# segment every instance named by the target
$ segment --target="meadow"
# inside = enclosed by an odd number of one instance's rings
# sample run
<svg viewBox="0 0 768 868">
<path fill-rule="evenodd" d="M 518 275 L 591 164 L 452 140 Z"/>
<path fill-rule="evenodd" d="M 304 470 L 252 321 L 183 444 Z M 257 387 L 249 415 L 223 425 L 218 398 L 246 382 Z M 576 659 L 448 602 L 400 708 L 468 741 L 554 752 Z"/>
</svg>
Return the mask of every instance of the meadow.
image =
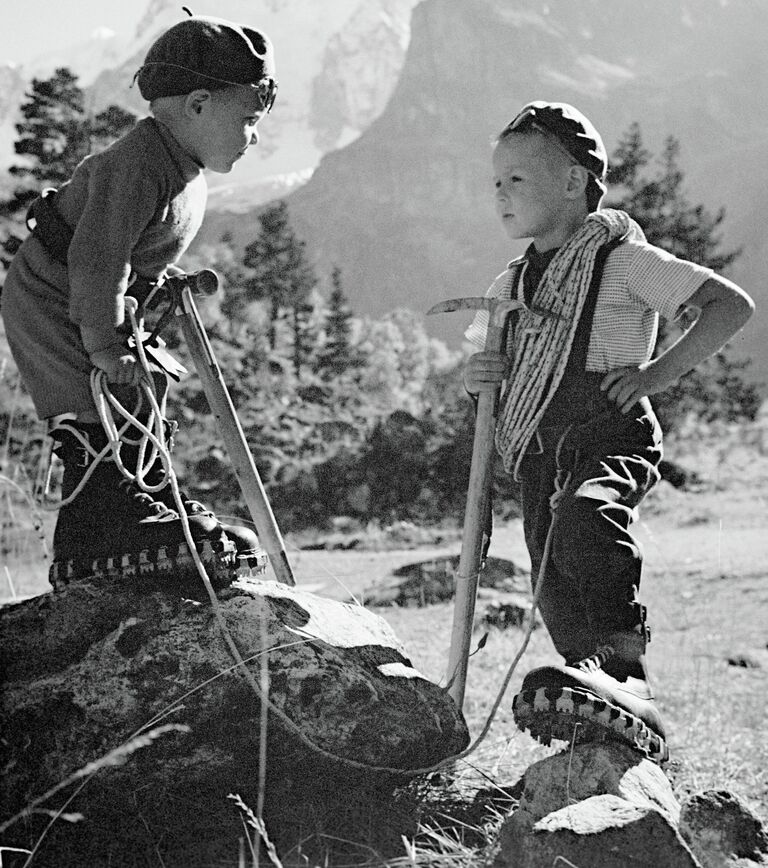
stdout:
<svg viewBox="0 0 768 868">
<path fill-rule="evenodd" d="M 667 767 L 680 799 L 693 790 L 727 788 L 743 797 L 764 819 L 768 817 L 768 608 L 768 437 L 764 422 L 750 425 L 712 428 L 667 443 L 667 455 L 700 478 L 685 491 L 662 481 L 645 500 L 633 532 L 643 547 L 645 564 L 641 596 L 648 607 L 653 637 L 648 650 L 650 668 L 670 736 L 671 763 Z M 447 546 L 408 552 L 311 552 L 298 555 L 299 581 L 324 582 L 318 593 L 333 593 L 334 576 L 352 591 L 362 592 L 361 575 L 386 585 L 388 571 L 402 564 L 460 551 L 456 539 Z M 453 605 L 447 603 L 421 608 L 379 608 L 407 648 L 416 667 L 431 679 L 444 682 Z M 472 734 L 480 731 L 522 638 L 521 629 L 491 630 L 485 646 L 470 659 L 464 712 Z M 488 774 L 496 782 L 514 782 L 531 762 L 551 752 L 515 729 L 509 701 L 503 701 L 486 740 L 469 760 L 481 781 Z M 519 519 L 495 528 L 489 554 L 529 566 Z M 506 693 L 509 700 L 527 670 L 558 658 L 544 629 L 536 630 Z M 474 648 L 483 632 L 476 626 Z M 483 610 L 482 589 L 476 612 Z"/>
<path fill-rule="evenodd" d="M 646 554 L 642 594 L 653 630 L 648 659 L 669 734 L 671 760 L 665 768 L 679 800 L 704 789 L 727 789 L 738 796 L 766 822 L 768 818 L 768 735 L 765 724 L 768 690 L 768 603 L 766 511 L 768 496 L 768 431 L 761 420 L 748 426 L 712 427 L 689 433 L 668 444 L 667 455 L 698 474 L 697 482 L 679 490 L 664 481 L 649 495 L 634 531 Z M 340 858 L 329 831 L 324 845 L 326 865 L 483 865 L 495 823 L 472 812 L 478 791 L 502 793 L 512 786 L 530 764 L 562 748 L 562 744 L 544 748 L 514 727 L 510 701 L 525 672 L 557 657 L 544 628 L 537 628 L 487 734 L 471 755 L 456 766 L 442 794 L 432 786 L 418 804 L 418 827 L 397 828 L 397 812 L 385 814 L 389 835 L 349 827 Z M 374 587 L 392 582 L 392 571 L 400 566 L 459 552 L 460 540 L 456 528 L 423 534 L 423 544 L 399 545 L 392 535 L 371 532 L 353 548 L 298 548 L 307 540 L 285 535 L 299 587 L 339 599 L 360 599 Z M 53 515 L 44 514 L 40 531 L 34 529 L 34 511 L 6 468 L 2 489 L 2 555 L 0 577 L 3 603 L 48 592 L 44 548 L 50 545 Z M 379 607 L 375 610 L 391 624 L 415 665 L 427 678 L 444 683 L 452 614 L 450 602 L 423 607 Z M 520 628 L 490 629 L 486 643 L 470 660 L 464 711 L 473 738 L 481 732 L 524 634 Z M 489 554 L 527 566 L 520 521 L 511 519 L 496 526 Z M 323 864 L 310 844 L 305 841 L 299 864 Z M 229 864 L 245 866 L 252 857 L 244 850 Z M 473 649 L 485 631 L 476 628 Z"/>
</svg>

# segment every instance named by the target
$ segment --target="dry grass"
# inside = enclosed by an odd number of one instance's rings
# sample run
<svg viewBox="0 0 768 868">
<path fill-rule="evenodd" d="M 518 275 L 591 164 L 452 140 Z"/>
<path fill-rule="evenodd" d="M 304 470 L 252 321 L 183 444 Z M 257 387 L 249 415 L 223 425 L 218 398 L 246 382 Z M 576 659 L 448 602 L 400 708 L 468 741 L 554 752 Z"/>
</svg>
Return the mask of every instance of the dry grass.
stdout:
<svg viewBox="0 0 768 868">
<path fill-rule="evenodd" d="M 768 544 L 765 532 L 765 508 L 768 495 L 768 462 L 761 428 L 742 432 L 722 431 L 667 447 L 671 458 L 699 471 L 705 483 L 699 492 L 681 492 L 663 484 L 650 497 L 636 531 L 647 555 L 643 591 L 655 635 L 648 654 L 670 735 L 671 762 L 667 770 L 679 799 L 701 789 L 725 788 L 742 797 L 763 819 L 768 818 L 768 741 L 765 737 L 765 711 L 768 692 L 768 584 L 765 580 Z M 481 866 L 499 818 L 499 801 L 532 762 L 552 753 L 516 729 L 511 714 L 511 698 L 526 670 L 556 658 L 550 641 L 542 628 L 535 632 L 488 735 L 477 750 L 448 774 L 369 802 L 303 818 L 303 833 L 277 857 L 287 866 Z M 299 585 L 338 599 L 358 595 L 403 564 L 458 551 L 457 542 L 414 550 L 294 552 L 292 558 Z M 47 592 L 47 561 L 26 500 L 11 486 L 0 487 L 2 526 L 0 566 L 0 598 L 6 601 Z M 428 607 L 377 610 L 393 627 L 416 667 L 433 680 L 444 681 L 453 608 L 446 604 Z M 487 643 L 470 661 L 465 710 L 471 733 L 480 732 L 523 635 L 520 630 L 491 631 Z M 519 521 L 496 529 L 490 554 L 526 563 Z M 216 864 L 242 867 L 254 865 L 258 850 L 247 844 Z M 479 789 L 491 792 L 483 805 L 471 802 Z M 52 517 L 45 517 L 43 531 L 51 539 Z"/>
</svg>

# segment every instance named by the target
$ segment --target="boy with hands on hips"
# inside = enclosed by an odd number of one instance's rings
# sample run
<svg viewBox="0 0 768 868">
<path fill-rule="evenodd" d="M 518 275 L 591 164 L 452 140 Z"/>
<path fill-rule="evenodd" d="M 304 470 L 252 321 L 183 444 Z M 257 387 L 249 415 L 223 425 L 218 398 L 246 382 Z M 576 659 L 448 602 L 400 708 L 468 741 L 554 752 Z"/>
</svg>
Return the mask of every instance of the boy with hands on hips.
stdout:
<svg viewBox="0 0 768 868">
<path fill-rule="evenodd" d="M 662 456 L 662 436 L 648 397 L 668 389 L 682 375 L 722 347 L 746 323 L 753 311 L 752 300 L 738 286 L 704 267 L 677 258 L 646 242 L 640 227 L 625 212 L 600 208 L 608 162 L 602 139 L 587 117 L 569 104 L 538 101 L 524 106 L 497 138 L 492 155 L 497 212 L 510 239 L 531 238 L 530 247 L 493 281 L 488 296 L 519 299 L 525 305 L 511 324 L 506 353 L 479 352 L 470 357 L 464 369 L 464 387 L 473 396 L 504 382 L 495 440 L 505 468 L 520 482 L 525 536 L 542 617 L 563 663 L 528 672 L 512 706 L 517 724 L 541 741 L 613 737 L 623 739 L 659 762 L 667 758 L 666 735 L 647 674 L 645 649 L 650 637 L 645 608 L 638 599 L 643 554 L 628 529 L 645 494 L 659 478 L 657 466 Z M 660 315 L 673 320 L 690 308 L 698 314 L 692 326 L 658 358 L 652 359 Z M 484 344 L 487 312 L 478 311 L 465 336 L 481 348 Z"/>
</svg>

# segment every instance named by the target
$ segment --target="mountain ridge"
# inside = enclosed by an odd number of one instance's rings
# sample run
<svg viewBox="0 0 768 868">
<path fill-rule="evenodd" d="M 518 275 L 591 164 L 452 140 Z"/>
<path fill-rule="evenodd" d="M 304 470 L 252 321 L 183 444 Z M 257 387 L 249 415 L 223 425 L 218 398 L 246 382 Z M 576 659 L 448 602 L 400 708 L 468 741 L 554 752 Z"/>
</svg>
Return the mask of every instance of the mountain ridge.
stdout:
<svg viewBox="0 0 768 868">
<path fill-rule="evenodd" d="M 314 170 L 324 152 L 354 139 L 385 106 L 402 64 L 409 37 L 410 11 L 417 0 L 332 0 L 317 17 L 315 0 L 200 0 L 193 4 L 195 13 L 243 21 L 264 30 L 275 43 L 279 86 L 277 110 L 261 123 L 267 132 L 256 159 L 240 162 L 229 176 L 210 175 L 211 188 L 250 183 L 261 178 Z M 112 102 L 144 116 L 149 110 L 132 81 L 154 37 L 184 16 L 175 0 L 150 0 L 133 33 L 108 40 L 90 40 L 87 52 L 83 46 L 64 46 L 53 56 L 46 56 L 23 67 L 0 64 L 0 82 L 4 84 L 0 98 L 0 168 L 13 162 L 14 123 L 19 117 L 19 107 L 32 77 L 48 77 L 57 66 L 70 66 L 86 92 L 86 104 L 96 113 Z M 364 62 L 369 51 L 375 50 L 375 65 Z M 96 58 L 99 47 L 104 50 L 100 70 Z"/>
<path fill-rule="evenodd" d="M 759 34 L 768 31 L 768 6 L 751 0 L 702 0 L 698 4 L 649 0 L 638 10 L 632 0 L 615 0 L 607 7 L 592 0 L 571 0 L 542 7 L 531 0 L 520 0 L 512 10 L 503 0 L 424 0 L 414 8 L 409 45 L 402 72 L 385 109 L 353 143 L 325 155 L 307 183 L 287 196 L 291 219 L 324 276 L 339 265 L 351 303 L 358 311 L 377 315 L 394 306 L 408 306 L 418 314 L 443 297 L 482 294 L 506 261 L 522 249 L 506 240 L 494 212 L 490 173 L 490 142 L 516 110 L 532 98 L 555 99 L 576 104 L 597 124 L 610 153 L 633 121 L 639 122 L 645 146 L 658 156 L 670 134 L 680 141 L 687 198 L 714 212 L 724 205 L 723 248 L 744 248 L 729 276 L 756 297 L 758 313 L 733 343 L 737 353 L 754 357 L 752 376 L 768 381 L 768 354 L 761 336 L 766 324 L 764 275 L 768 269 L 768 243 L 762 228 L 762 206 L 768 187 L 763 167 L 768 161 L 768 86 Z M 455 316 L 425 320 L 431 334 L 456 344 L 464 327 Z M 257 232 L 257 211 L 239 214 L 233 235 L 244 243 Z M 228 216 L 213 210 L 200 240 L 215 241 Z"/>
<path fill-rule="evenodd" d="M 764 61 L 764 35 L 768 30 L 768 5 L 760 0 L 650 0 L 639 6 L 632 0 L 554 0 L 547 4 L 528 0 L 335 0 L 317 17 L 312 0 L 200 0 L 194 11 L 252 22 L 275 39 L 280 87 L 276 110 L 261 123 L 261 143 L 228 175 L 210 175 L 209 212 L 196 245 L 214 243 L 227 231 L 242 245 L 258 233 L 258 209 L 273 198 L 287 197 L 292 221 L 324 280 L 338 264 L 354 310 L 375 316 L 401 305 L 420 315 L 433 302 L 449 295 L 481 294 L 507 261 L 525 246 L 508 243 L 494 213 L 490 174 L 490 141 L 514 112 L 531 98 L 557 99 L 576 104 L 597 124 L 610 152 L 633 121 L 639 122 L 645 146 L 658 156 L 669 134 L 679 139 L 687 197 L 714 212 L 724 205 L 723 248 L 743 247 L 730 276 L 756 298 L 758 312 L 734 345 L 740 353 L 754 357 L 752 376 L 768 382 L 768 351 L 761 335 L 767 324 L 768 238 L 762 228 L 762 204 L 768 193 L 768 74 Z M 88 103 L 96 110 L 111 102 L 147 112 L 130 81 L 154 35 L 180 18 L 173 0 L 150 0 L 133 34 L 120 42 L 119 64 L 86 75 Z M 0 151 L 11 161 L 13 99 L 20 103 L 30 70 L 0 66 Z M 428 332 L 456 345 L 464 328 L 458 316 L 426 319 Z"/>
</svg>

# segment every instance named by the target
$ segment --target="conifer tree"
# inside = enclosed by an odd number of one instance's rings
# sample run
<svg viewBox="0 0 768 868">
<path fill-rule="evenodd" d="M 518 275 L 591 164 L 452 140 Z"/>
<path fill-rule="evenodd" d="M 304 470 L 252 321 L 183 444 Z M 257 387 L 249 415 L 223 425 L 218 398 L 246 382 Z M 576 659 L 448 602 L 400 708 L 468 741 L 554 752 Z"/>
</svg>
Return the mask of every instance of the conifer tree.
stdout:
<svg viewBox="0 0 768 868">
<path fill-rule="evenodd" d="M 360 367 L 365 361 L 359 350 L 352 345 L 353 314 L 342 286 L 341 270 L 337 265 L 332 272 L 331 278 L 332 288 L 325 317 L 325 327 L 326 337 L 324 345 L 318 354 L 318 371 L 325 379 L 334 379 L 348 370 Z"/>
<path fill-rule="evenodd" d="M 91 119 L 86 119 L 86 126 L 89 136 L 89 153 L 94 153 L 103 150 L 131 129 L 136 124 L 137 116 L 117 105 L 112 104 Z"/>
<path fill-rule="evenodd" d="M 626 210 L 642 227 L 648 241 L 677 256 L 725 273 L 740 254 L 740 249 L 722 250 L 722 229 L 726 210 L 722 206 L 713 214 L 702 204 L 690 204 L 684 189 L 684 174 L 679 165 L 680 144 L 673 136 L 667 138 L 655 172 L 647 172 L 653 155 L 644 147 L 639 124 L 633 123 L 621 139 L 611 158 L 608 179 L 611 195 L 608 206 Z M 691 413 L 707 421 L 753 419 L 761 403 L 756 387 L 744 379 L 742 372 L 748 367 L 749 361 L 738 360 L 725 348 L 684 376 L 670 390 L 654 397 L 653 402 L 664 428 L 672 430 L 686 414 Z M 682 329 L 691 323 L 685 319 L 681 324 L 662 322 L 656 348 L 656 355 L 678 338 Z"/>
<path fill-rule="evenodd" d="M 641 225 L 649 242 L 677 256 L 723 272 L 736 260 L 741 251 L 737 249 L 728 251 L 721 250 L 722 238 L 721 232 L 726 210 L 722 207 L 713 215 L 701 204 L 693 205 L 688 201 L 684 187 L 684 174 L 679 165 L 680 142 L 672 136 L 667 137 L 655 174 L 649 176 L 645 171 L 653 155 L 644 147 L 639 125 L 634 122 L 623 136 L 612 156 L 607 179 L 613 196 L 618 192 L 619 198 L 609 206 L 623 208 Z"/>
<path fill-rule="evenodd" d="M 91 152 L 101 150 L 128 130 L 135 122 L 136 116 L 113 104 L 92 118 L 86 111 L 84 93 L 77 83 L 77 77 L 67 67 L 60 67 L 47 79 L 33 79 L 25 102 L 21 106 L 22 120 L 15 125 L 19 136 L 14 145 L 15 153 L 23 158 L 23 162 L 9 167 L 9 174 L 19 182 L 9 199 L 0 203 L 0 221 L 3 225 L 2 255 L 0 261 L 7 267 L 25 232 L 23 218 L 29 204 L 47 186 L 57 186 L 68 180 L 78 163 Z"/>
<path fill-rule="evenodd" d="M 268 308 L 268 339 L 271 350 L 277 349 L 278 324 L 282 316 L 287 316 L 290 320 L 293 348 L 293 363 L 298 374 L 308 349 L 302 340 L 302 323 L 306 321 L 310 307 L 309 298 L 318 281 L 305 252 L 305 243 L 297 238 L 289 223 L 287 203 L 283 200 L 266 208 L 259 217 L 261 228 L 258 237 L 245 248 L 244 263 L 247 269 L 244 285 L 246 296 L 250 301 L 266 301 Z"/>
<path fill-rule="evenodd" d="M 305 297 L 296 301 L 292 306 L 290 313 L 293 344 L 292 351 L 292 357 L 294 372 L 298 378 L 301 374 L 304 363 L 309 363 L 315 351 L 317 339 L 317 331 L 315 318 L 316 310 L 312 292 L 308 292 Z"/>
</svg>

